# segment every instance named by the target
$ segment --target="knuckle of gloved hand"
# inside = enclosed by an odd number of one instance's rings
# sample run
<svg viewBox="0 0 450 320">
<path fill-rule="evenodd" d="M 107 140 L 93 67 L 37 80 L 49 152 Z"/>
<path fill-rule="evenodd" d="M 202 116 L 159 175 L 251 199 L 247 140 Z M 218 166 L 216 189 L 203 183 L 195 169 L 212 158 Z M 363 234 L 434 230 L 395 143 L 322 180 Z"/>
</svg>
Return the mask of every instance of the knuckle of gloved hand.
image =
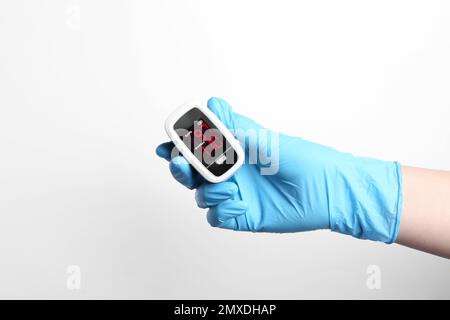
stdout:
<svg viewBox="0 0 450 320">
<path fill-rule="evenodd" d="M 221 223 L 221 222 L 218 217 L 217 214 L 214 209 L 210 209 L 208 212 L 207 217 L 207 222 L 209 223 L 211 227 L 219 227 Z"/>
<path fill-rule="evenodd" d="M 207 205 L 205 201 L 203 187 L 200 187 L 196 190 L 195 195 L 195 199 L 198 207 L 201 208 L 207 208 Z"/>
</svg>

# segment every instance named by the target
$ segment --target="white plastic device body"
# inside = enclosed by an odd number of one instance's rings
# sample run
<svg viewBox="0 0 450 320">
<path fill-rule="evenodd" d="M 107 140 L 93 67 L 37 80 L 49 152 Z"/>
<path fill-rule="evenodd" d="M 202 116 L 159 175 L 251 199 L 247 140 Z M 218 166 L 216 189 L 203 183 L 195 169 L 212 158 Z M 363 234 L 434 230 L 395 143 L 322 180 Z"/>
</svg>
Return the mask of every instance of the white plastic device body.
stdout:
<svg viewBox="0 0 450 320">
<path fill-rule="evenodd" d="M 197 102 L 185 103 L 179 107 L 166 119 L 165 126 L 166 132 L 171 140 L 187 161 L 208 181 L 214 183 L 218 183 L 228 179 L 241 167 L 244 162 L 245 155 L 242 147 L 240 143 L 212 111 L 207 108 L 207 106 Z M 219 176 L 210 171 L 207 166 L 200 161 L 191 150 L 183 141 L 176 130 L 175 124 L 194 108 L 198 109 L 203 115 L 207 117 L 210 121 L 227 141 L 230 147 L 232 147 L 236 153 L 237 159 L 229 169 Z"/>
</svg>

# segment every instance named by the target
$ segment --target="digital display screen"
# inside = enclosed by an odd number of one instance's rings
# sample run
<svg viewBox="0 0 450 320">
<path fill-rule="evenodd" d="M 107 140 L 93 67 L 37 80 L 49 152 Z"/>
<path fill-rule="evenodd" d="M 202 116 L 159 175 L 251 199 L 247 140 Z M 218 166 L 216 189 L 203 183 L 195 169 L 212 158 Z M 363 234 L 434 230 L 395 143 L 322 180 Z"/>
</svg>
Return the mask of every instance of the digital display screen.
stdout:
<svg viewBox="0 0 450 320">
<path fill-rule="evenodd" d="M 180 138 L 183 142 L 191 151 L 195 156 L 210 172 L 216 176 L 221 176 L 231 168 L 237 162 L 237 155 L 235 151 L 226 139 L 203 112 L 197 108 L 193 108 L 186 113 L 175 123 L 174 128 Z"/>
</svg>

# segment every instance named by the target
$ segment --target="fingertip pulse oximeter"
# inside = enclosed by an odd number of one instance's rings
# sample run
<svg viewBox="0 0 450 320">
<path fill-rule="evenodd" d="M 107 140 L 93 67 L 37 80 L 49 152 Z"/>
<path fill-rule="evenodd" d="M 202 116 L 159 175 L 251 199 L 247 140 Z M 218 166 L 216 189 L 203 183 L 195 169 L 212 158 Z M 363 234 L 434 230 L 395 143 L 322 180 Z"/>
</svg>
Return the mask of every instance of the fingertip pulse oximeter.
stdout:
<svg viewBox="0 0 450 320">
<path fill-rule="evenodd" d="M 176 109 L 167 119 L 165 123 L 165 130 L 177 149 L 192 166 L 209 182 L 216 183 L 224 181 L 230 178 L 240 167 L 244 162 L 244 152 L 240 143 L 212 111 L 202 104 L 194 102 L 185 104 Z"/>
</svg>

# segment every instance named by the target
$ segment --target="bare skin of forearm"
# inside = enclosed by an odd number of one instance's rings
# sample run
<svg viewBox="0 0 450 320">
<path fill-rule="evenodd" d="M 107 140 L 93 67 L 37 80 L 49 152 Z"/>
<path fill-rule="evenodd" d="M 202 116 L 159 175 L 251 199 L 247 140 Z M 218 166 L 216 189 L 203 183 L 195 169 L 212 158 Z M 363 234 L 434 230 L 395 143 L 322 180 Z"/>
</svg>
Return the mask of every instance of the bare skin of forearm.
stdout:
<svg viewBox="0 0 450 320">
<path fill-rule="evenodd" d="M 403 209 L 400 224 L 399 234 L 396 242 L 403 245 L 444 257 L 450 258 L 450 172 L 409 167 L 402 167 L 403 183 Z"/>
</svg>

